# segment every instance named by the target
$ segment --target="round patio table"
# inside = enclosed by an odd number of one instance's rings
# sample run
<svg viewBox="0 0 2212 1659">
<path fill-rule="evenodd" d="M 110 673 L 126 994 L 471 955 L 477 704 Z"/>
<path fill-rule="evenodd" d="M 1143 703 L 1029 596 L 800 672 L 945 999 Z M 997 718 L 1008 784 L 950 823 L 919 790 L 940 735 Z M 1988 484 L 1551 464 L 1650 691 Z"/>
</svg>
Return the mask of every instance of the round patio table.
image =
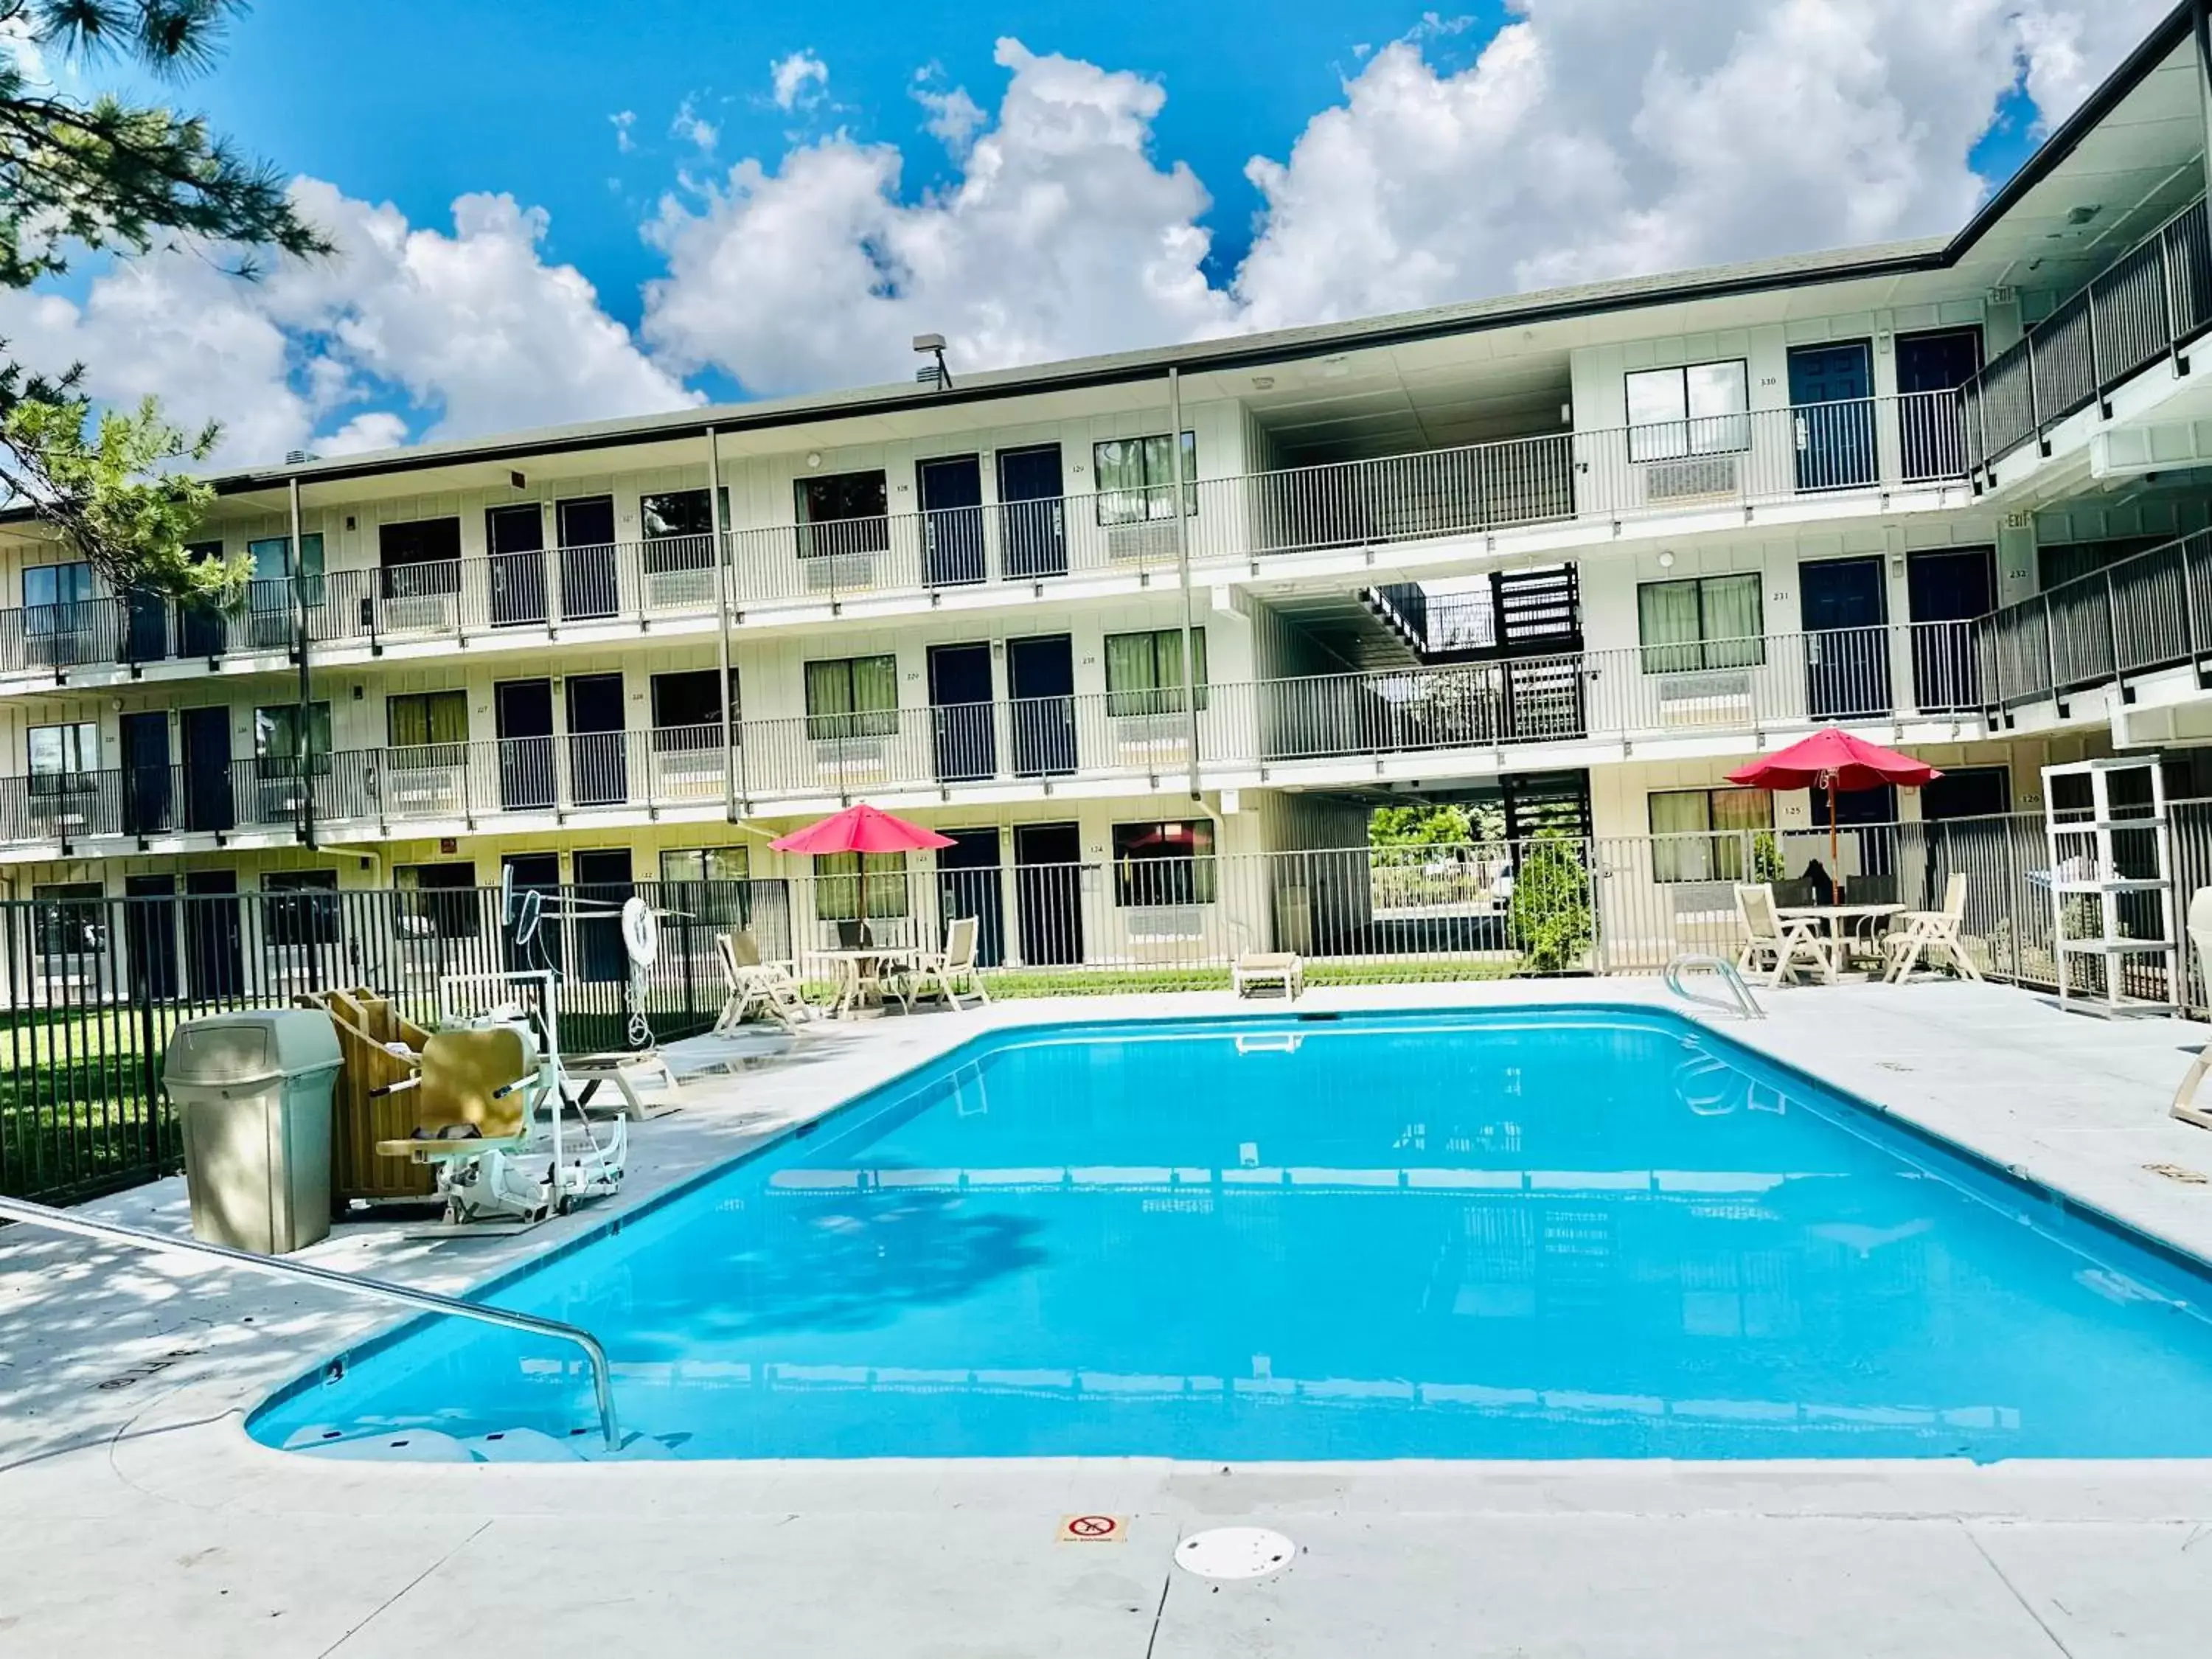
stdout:
<svg viewBox="0 0 2212 1659">
<path fill-rule="evenodd" d="M 1851 936 L 1846 929 L 1863 921 L 1868 923 L 1901 913 L 1906 907 L 1898 902 L 1777 907 L 1777 915 L 1783 919 L 1808 918 L 1826 921 L 1829 933 L 1827 983 L 1837 983 L 1840 962 Z"/>
<path fill-rule="evenodd" d="M 864 999 L 867 986 L 873 985 L 878 1003 L 884 995 L 883 970 L 885 967 L 909 967 L 918 953 L 913 947 L 877 945 L 818 950 L 808 953 L 811 958 L 836 963 L 841 985 L 831 1011 L 837 1015 L 849 1015 Z M 902 988 L 898 992 L 902 1006 L 911 1012 L 911 1002 Z"/>
</svg>

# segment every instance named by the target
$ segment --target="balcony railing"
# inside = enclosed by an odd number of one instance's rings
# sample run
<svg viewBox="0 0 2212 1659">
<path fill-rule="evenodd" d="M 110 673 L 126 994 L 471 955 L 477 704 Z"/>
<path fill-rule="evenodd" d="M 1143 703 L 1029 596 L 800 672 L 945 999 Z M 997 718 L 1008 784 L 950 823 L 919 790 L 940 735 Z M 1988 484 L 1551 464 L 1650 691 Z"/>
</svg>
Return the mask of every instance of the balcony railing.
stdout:
<svg viewBox="0 0 2212 1659">
<path fill-rule="evenodd" d="M 1982 671 L 1994 706 L 2016 707 L 2201 661 L 2212 654 L 2212 534 L 2200 532 L 2140 554 L 2000 609 L 1984 621 L 1978 645 Z"/>
<path fill-rule="evenodd" d="M 380 650 L 386 645 L 499 637 L 539 639 L 572 629 L 648 629 L 662 621 L 715 618 L 726 581 L 736 611 L 917 597 L 1121 575 L 1171 576 L 1178 559 L 1173 488 L 1167 486 L 729 532 L 726 569 L 717 568 L 712 537 L 694 536 L 329 571 L 305 579 L 302 594 L 312 647 Z M 1958 393 L 1935 392 L 1516 439 L 1411 455 L 1196 481 L 1182 489 L 1188 556 L 1200 566 L 1247 563 L 1281 556 L 1477 536 L 1509 528 L 1730 509 L 1938 483 L 1964 478 L 1972 447 Z M 253 581 L 236 611 L 178 606 L 142 596 L 0 611 L 0 675 L 62 676 L 71 670 L 290 652 L 295 624 L 290 583 Z"/>
<path fill-rule="evenodd" d="M 2162 357 L 2176 356 L 2212 326 L 2212 237 L 2209 237 L 2205 203 L 2200 199 L 2169 221 L 1996 357 L 1960 390 L 1974 467 L 1987 466 L 2031 440 L 2040 440 L 2059 421 L 2099 400 L 2127 379 Z"/>
<path fill-rule="evenodd" d="M 1118 692 L 741 721 L 726 758 L 720 725 L 386 747 L 313 757 L 305 775 L 288 755 L 234 761 L 227 766 L 156 767 L 0 780 L 0 835 L 15 842 L 67 845 L 89 837 L 276 832 L 303 823 L 309 800 L 318 825 L 478 824 L 491 817 L 565 820 L 597 812 L 719 807 L 730 792 L 746 807 L 918 793 L 947 800 L 984 787 L 1048 790 L 1089 779 L 1148 788 L 1184 779 L 1190 769 L 1193 721 L 1178 690 Z M 1773 732 L 1826 721 L 1973 720 L 1993 702 L 1991 653 L 1978 622 L 1842 629 L 1198 687 L 1196 737 L 1201 779 L 1429 753 L 1499 751 L 1594 741 L 1632 745 L 1720 737 L 1750 749 Z"/>
</svg>

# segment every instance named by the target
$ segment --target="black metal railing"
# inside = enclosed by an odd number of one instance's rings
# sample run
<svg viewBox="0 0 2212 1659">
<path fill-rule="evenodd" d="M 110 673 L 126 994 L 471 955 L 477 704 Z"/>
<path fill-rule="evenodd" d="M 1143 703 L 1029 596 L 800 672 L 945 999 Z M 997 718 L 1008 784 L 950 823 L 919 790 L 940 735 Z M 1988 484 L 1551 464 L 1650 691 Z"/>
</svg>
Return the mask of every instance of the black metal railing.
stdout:
<svg viewBox="0 0 2212 1659">
<path fill-rule="evenodd" d="M 2204 202 L 2201 198 L 2153 233 L 1994 358 L 1959 391 L 1970 460 L 1975 467 L 1987 466 L 2101 398 L 2155 361 L 2179 354 L 2212 325 L 2212 246 Z"/>
<path fill-rule="evenodd" d="M 2212 532 L 2197 532 L 2004 606 L 1980 620 L 1978 646 L 1982 675 L 1991 706 L 2003 708 L 2055 698 L 2139 675 L 2182 665 L 2212 655 Z"/>
<path fill-rule="evenodd" d="M 392 996 L 408 1018 L 434 1024 L 440 977 L 518 967 L 499 921 L 499 895 L 494 889 L 349 890 L 301 884 L 252 892 L 198 890 L 200 883 L 237 884 L 229 872 L 184 876 L 177 891 L 118 897 L 60 891 L 0 903 L 0 1193 L 60 1202 L 81 1199 L 174 1171 L 181 1157 L 180 1135 L 160 1091 L 161 1054 L 179 1023 L 201 1014 L 288 1005 L 308 991 L 368 985 Z M 663 913 L 659 957 L 642 978 L 642 1007 L 657 1038 L 672 1041 L 710 1027 L 726 992 L 714 933 L 750 928 L 767 957 L 787 957 L 793 951 L 787 885 L 781 880 L 605 884 L 559 890 L 562 896 L 617 901 L 635 894 Z M 576 1052 L 624 1047 L 631 969 L 613 913 L 548 924 L 545 957 L 561 972 L 560 1021 L 564 1045 Z"/>
</svg>

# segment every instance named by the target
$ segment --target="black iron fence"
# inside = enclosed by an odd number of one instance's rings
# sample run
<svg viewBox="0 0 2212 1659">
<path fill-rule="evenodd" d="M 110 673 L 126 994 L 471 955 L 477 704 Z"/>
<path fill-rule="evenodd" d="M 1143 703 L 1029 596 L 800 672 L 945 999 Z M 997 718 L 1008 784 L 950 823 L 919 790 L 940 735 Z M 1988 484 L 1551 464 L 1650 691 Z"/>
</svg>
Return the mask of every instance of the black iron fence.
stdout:
<svg viewBox="0 0 2212 1659">
<path fill-rule="evenodd" d="M 338 890 L 329 872 L 265 872 L 258 892 L 240 893 L 231 872 L 189 872 L 171 890 L 106 896 L 94 884 L 0 905 L 0 1192 L 75 1200 L 173 1171 L 181 1148 L 159 1089 L 161 1055 L 179 1022 L 204 1012 L 287 1005 L 307 991 L 362 985 L 392 996 L 411 1019 L 434 1023 L 441 977 L 547 965 L 557 969 L 563 1045 L 580 1052 L 623 1048 L 634 1000 L 662 1041 L 708 1030 L 726 1000 L 717 933 L 749 931 L 764 959 L 788 962 L 823 996 L 841 984 L 839 951 L 867 943 L 891 951 L 942 947 L 954 918 L 977 920 L 978 964 L 1006 994 L 1225 986 L 1236 957 L 1253 950 L 1298 951 L 1314 983 L 1656 971 L 1681 951 L 1735 952 L 1743 940 L 1735 884 L 1769 881 L 1784 904 L 1817 902 L 1837 875 L 1853 901 L 1936 908 L 1954 875 L 1964 876 L 1966 945 L 1990 978 L 2047 990 L 2058 982 L 2047 839 L 2040 814 L 1843 827 L 1832 849 L 1825 827 L 1587 838 L 1554 836 L 1458 847 L 1371 847 L 1218 855 L 1203 839 L 1163 836 L 1117 848 L 1110 860 L 816 872 L 783 879 L 614 884 L 549 889 L 541 945 L 523 959 L 500 921 L 498 892 L 476 887 Z M 2169 806 L 2177 907 L 2212 879 L 2212 799 Z M 2207 1012 L 2209 989 L 2185 958 L 2183 984 L 2169 988 L 2163 956 L 2132 958 L 2128 991 Z M 634 981 L 616 908 L 634 894 L 663 914 L 658 959 Z M 2123 928 L 2148 939 L 2163 928 L 2160 898 L 2131 894 Z M 2074 956 L 2078 990 L 2095 993 L 2100 964 Z"/>
<path fill-rule="evenodd" d="M 0 903 L 0 1192 L 52 1200 L 76 1200 L 174 1170 L 181 1153 L 178 1130 L 159 1091 L 161 1056 L 178 1024 L 201 1014 L 285 1005 L 308 991 L 362 985 L 391 994 L 410 1019 L 434 1022 L 440 978 L 538 965 L 518 957 L 499 921 L 499 893 L 490 889 L 337 890 L 326 877 L 266 876 L 263 891 L 240 894 L 229 873 L 185 875 L 182 891 L 106 897 L 95 888 Z M 578 1052 L 624 1047 L 633 985 L 615 907 L 634 893 L 664 912 L 658 960 L 641 975 L 642 1008 L 657 1037 L 672 1040 L 708 1029 L 724 1004 L 725 983 L 714 939 L 717 932 L 749 928 L 771 954 L 790 955 L 790 915 L 781 881 L 611 884 L 553 890 L 542 938 L 543 957 L 561 973 L 560 1013 L 564 1044 Z"/>
</svg>

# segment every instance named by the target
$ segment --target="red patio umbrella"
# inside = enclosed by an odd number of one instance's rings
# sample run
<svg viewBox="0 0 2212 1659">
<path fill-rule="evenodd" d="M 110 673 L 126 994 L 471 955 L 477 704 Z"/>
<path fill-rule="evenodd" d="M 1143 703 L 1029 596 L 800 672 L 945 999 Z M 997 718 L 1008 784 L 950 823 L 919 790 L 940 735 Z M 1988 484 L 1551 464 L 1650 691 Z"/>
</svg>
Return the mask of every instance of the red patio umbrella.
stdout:
<svg viewBox="0 0 2212 1659">
<path fill-rule="evenodd" d="M 849 853 L 879 854 L 943 848 L 956 844 L 948 837 L 861 802 L 815 824 L 771 842 L 775 850 L 815 855 Z"/>
<path fill-rule="evenodd" d="M 1836 726 L 1827 726 L 1771 756 L 1727 775 L 1730 782 L 1768 789 L 1824 788 L 1828 792 L 1832 866 L 1838 862 L 1836 797 L 1838 792 L 1855 792 L 1893 785 L 1917 787 L 1943 775 L 1927 763 L 1858 738 Z"/>
</svg>

